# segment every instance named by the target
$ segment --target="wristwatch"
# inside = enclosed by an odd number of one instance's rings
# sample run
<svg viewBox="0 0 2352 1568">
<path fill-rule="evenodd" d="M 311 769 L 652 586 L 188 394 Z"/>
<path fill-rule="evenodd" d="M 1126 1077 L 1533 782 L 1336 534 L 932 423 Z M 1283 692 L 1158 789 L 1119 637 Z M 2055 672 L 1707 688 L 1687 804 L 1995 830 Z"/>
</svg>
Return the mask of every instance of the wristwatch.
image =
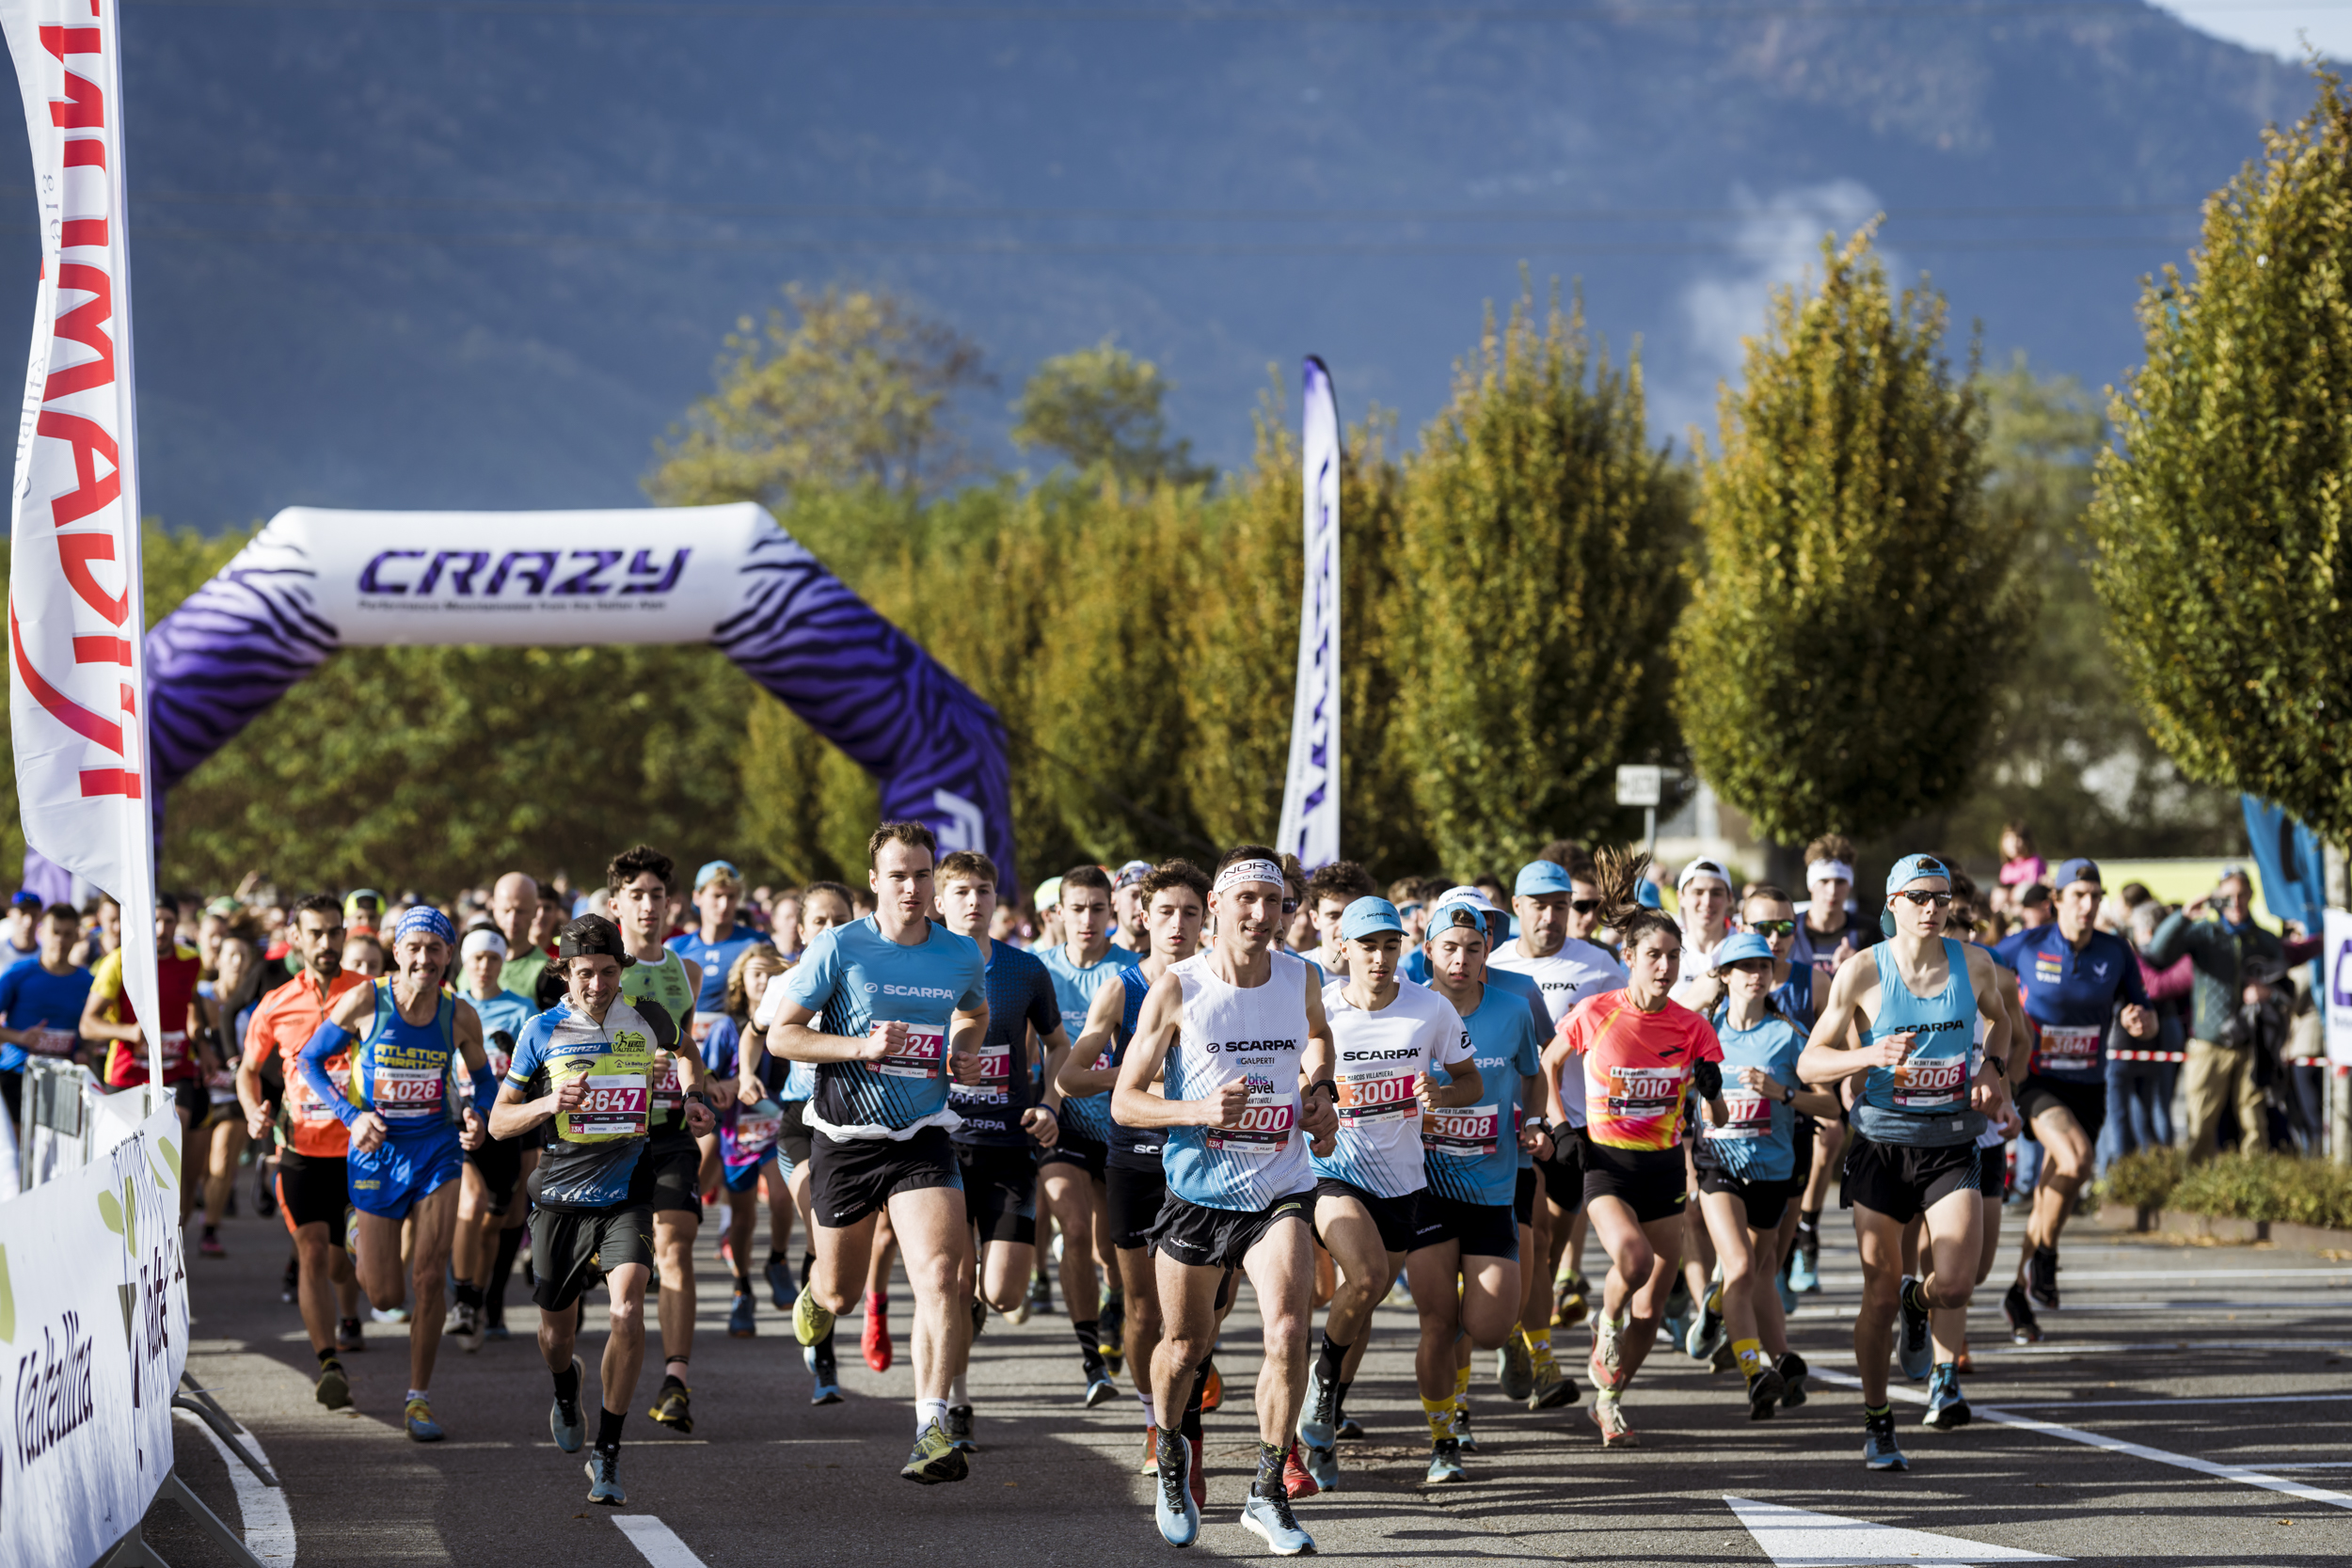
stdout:
<svg viewBox="0 0 2352 1568">
<path fill-rule="evenodd" d="M 1339 1095 L 1334 1080 L 1314 1080 L 1308 1085 L 1307 1093 L 1311 1094 L 1319 1089 L 1327 1090 L 1332 1102 L 1335 1106 Z"/>
</svg>

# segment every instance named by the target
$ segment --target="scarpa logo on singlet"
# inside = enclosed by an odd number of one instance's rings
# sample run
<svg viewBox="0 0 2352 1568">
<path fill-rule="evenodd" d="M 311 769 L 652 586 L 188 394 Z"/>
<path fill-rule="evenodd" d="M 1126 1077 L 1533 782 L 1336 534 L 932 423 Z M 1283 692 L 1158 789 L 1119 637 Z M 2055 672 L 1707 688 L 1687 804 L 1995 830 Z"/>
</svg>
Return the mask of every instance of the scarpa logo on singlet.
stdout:
<svg viewBox="0 0 2352 1568">
<path fill-rule="evenodd" d="M 1921 1035 L 1972 1029 L 1973 1020 L 1952 1020 L 1948 1019 L 1913 1024 L 1903 1024 L 1901 1028 Z"/>
<path fill-rule="evenodd" d="M 1204 1047 L 1206 1053 L 1243 1053 L 1264 1051 L 1279 1051 L 1294 1048 L 1298 1042 L 1289 1039 L 1222 1041 L 1210 1040 Z"/>
<path fill-rule="evenodd" d="M 905 986 L 891 984 L 878 985 L 868 982 L 866 987 L 867 992 L 889 996 L 953 1000 L 958 993 L 946 988 Z"/>
<path fill-rule="evenodd" d="M 1419 1050 L 1409 1048 L 1385 1051 L 1356 1051 L 1347 1053 L 1347 1060 L 1352 1061 L 1388 1061 L 1416 1058 L 1422 1053 Z"/>
</svg>

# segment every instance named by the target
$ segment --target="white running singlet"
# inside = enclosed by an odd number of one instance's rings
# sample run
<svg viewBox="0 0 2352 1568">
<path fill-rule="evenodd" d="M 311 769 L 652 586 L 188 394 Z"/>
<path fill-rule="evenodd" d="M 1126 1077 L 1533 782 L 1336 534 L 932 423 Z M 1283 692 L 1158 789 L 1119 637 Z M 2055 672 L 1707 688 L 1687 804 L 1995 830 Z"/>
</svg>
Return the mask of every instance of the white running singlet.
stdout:
<svg viewBox="0 0 2352 1568">
<path fill-rule="evenodd" d="M 1164 1069 L 1166 1098 L 1172 1101 L 1205 1100 L 1236 1080 L 1249 1085 L 1248 1102 L 1237 1128 L 1170 1128 L 1164 1156 L 1168 1188 L 1190 1204 L 1223 1210 L 1255 1212 L 1312 1187 L 1308 1141 L 1301 1129 L 1300 1058 L 1309 1039 L 1305 995 L 1314 972 L 1304 959 L 1275 951 L 1268 983 L 1247 989 L 1231 986 L 1211 970 L 1211 954 L 1199 954 L 1168 967 L 1183 990 L 1182 1021 L 1178 1038 L 1167 1054 Z"/>
<path fill-rule="evenodd" d="M 1558 952 L 1548 958 L 1524 957 L 1518 940 L 1506 941 L 1488 959 L 1489 966 L 1526 975 L 1539 987 L 1555 1034 L 1561 1022 L 1586 998 L 1625 988 L 1629 973 L 1608 950 L 1584 939 L 1567 938 Z M 1586 1099 L 1582 1054 L 1571 1052 L 1560 1070 L 1562 1095 L 1571 1126 L 1583 1127 L 1586 1121 Z"/>
<path fill-rule="evenodd" d="M 1377 1011 L 1363 1011 L 1345 1000 L 1345 984 L 1332 982 L 1322 992 L 1335 1049 L 1340 1126 L 1331 1154 L 1311 1159 L 1315 1175 L 1347 1181 L 1381 1197 L 1398 1197 L 1425 1187 L 1422 1108 L 1414 1091 L 1417 1077 L 1435 1069 L 1454 1067 L 1474 1055 L 1464 1021 L 1453 1005 L 1424 987 L 1402 980 L 1392 1003 Z"/>
</svg>

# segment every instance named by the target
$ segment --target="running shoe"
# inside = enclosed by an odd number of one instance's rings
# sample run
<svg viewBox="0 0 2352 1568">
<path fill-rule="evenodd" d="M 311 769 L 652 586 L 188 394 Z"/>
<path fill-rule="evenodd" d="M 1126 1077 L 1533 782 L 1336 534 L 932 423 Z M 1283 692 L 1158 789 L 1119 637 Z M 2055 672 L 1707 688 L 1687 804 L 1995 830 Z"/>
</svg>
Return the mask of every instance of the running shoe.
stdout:
<svg viewBox="0 0 2352 1568">
<path fill-rule="evenodd" d="M 1791 1285 L 1787 1269 L 1775 1272 L 1774 1284 L 1784 1316 L 1795 1311 L 1798 1306 L 1796 1293 Z"/>
<path fill-rule="evenodd" d="M 1718 1347 L 1710 1362 L 1710 1370 L 1718 1373 L 1737 1371 L 1740 1366 L 1737 1354 L 1727 1341 Z"/>
<path fill-rule="evenodd" d="M 905 1479 L 925 1485 L 965 1480 L 970 1472 L 964 1452 L 956 1447 L 940 1421 L 933 1420 L 917 1439 L 900 1474 Z"/>
<path fill-rule="evenodd" d="M 511 1340 L 512 1335 L 509 1326 L 501 1320 L 491 1320 L 485 1323 L 484 1335 L 485 1342 L 502 1343 Z"/>
<path fill-rule="evenodd" d="M 363 1332 L 359 1320 L 356 1318 L 343 1318 L 339 1321 L 336 1338 L 336 1347 L 339 1354 L 353 1354 L 364 1352 L 367 1348 Z"/>
<path fill-rule="evenodd" d="M 1112 1375 L 1116 1376 L 1121 1371 L 1124 1360 L 1123 1327 L 1123 1296 L 1109 1296 L 1103 1302 L 1098 1318 L 1098 1348 Z"/>
<path fill-rule="evenodd" d="M 672 1429 L 681 1435 L 690 1435 L 693 1426 L 690 1402 L 691 1390 L 684 1383 L 674 1378 L 665 1378 L 649 1413 L 651 1418 L 658 1423 Z"/>
<path fill-rule="evenodd" d="M 946 1413 L 946 1431 L 951 1443 L 960 1450 L 967 1454 L 977 1452 L 978 1448 L 973 1436 L 974 1409 L 969 1405 L 950 1405 Z"/>
<path fill-rule="evenodd" d="M 1448 1437 L 1435 1442 L 1430 1462 L 1424 1479 L 1424 1484 L 1444 1484 L 1464 1482 L 1468 1478 L 1462 1462 L 1460 1443 Z"/>
<path fill-rule="evenodd" d="M 1534 1381 L 1532 1357 L 1527 1341 L 1521 1335 L 1513 1332 L 1496 1351 L 1495 1378 L 1500 1390 L 1507 1399 L 1523 1402 L 1534 1393 Z"/>
<path fill-rule="evenodd" d="M 1526 1402 L 1527 1407 L 1532 1410 L 1552 1409 L 1574 1403 L 1581 1395 L 1581 1387 L 1555 1365 L 1539 1374 Z"/>
<path fill-rule="evenodd" d="M 756 1337 L 754 1298 L 748 1288 L 735 1291 L 729 1313 L 727 1328 L 730 1337 L 746 1338 Z"/>
<path fill-rule="evenodd" d="M 1253 1483 L 1241 1513 L 1242 1525 L 1265 1542 L 1276 1555 L 1290 1556 L 1312 1553 L 1315 1547 L 1311 1537 L 1297 1526 L 1288 1495 L 1278 1488 L 1271 1495 L 1262 1494 Z"/>
<path fill-rule="evenodd" d="M 1028 1297 L 1029 1306 L 1033 1310 L 1050 1314 L 1053 1309 L 1053 1298 L 1051 1285 L 1045 1273 L 1041 1270 L 1033 1276 L 1032 1286 Z"/>
<path fill-rule="evenodd" d="M 215 1231 L 210 1227 L 206 1227 L 199 1236 L 199 1250 L 201 1256 L 217 1258 L 226 1256 L 225 1248 Z"/>
<path fill-rule="evenodd" d="M 1664 1331 L 1670 1342 L 1678 1349 L 1685 1345 L 1693 1314 L 1693 1307 L 1684 1281 L 1677 1274 L 1666 1303 L 1663 1317 Z"/>
<path fill-rule="evenodd" d="M 793 1323 L 796 1338 L 804 1347 L 813 1347 L 825 1339 L 834 1330 L 835 1315 L 819 1305 L 813 1291 L 804 1291 L 799 1292 L 793 1307 Z"/>
<path fill-rule="evenodd" d="M 818 1346 L 803 1346 L 803 1360 L 813 1378 L 811 1402 L 814 1406 L 843 1403 L 843 1397 L 838 1386 L 836 1367 L 832 1354 L 821 1353 Z"/>
<path fill-rule="evenodd" d="M 1594 1319 L 1594 1346 L 1591 1362 L 1597 1388 L 1614 1389 L 1619 1384 L 1622 1369 L 1621 1337 L 1626 1324 L 1622 1322 L 1610 1319 L 1605 1313 Z"/>
<path fill-rule="evenodd" d="M 1292 1500 L 1301 1500 L 1317 1496 L 1321 1489 L 1319 1481 L 1301 1461 L 1299 1443 L 1294 1440 L 1284 1460 L 1282 1481 L 1285 1493 Z"/>
<path fill-rule="evenodd" d="M 1477 1444 L 1471 1429 L 1471 1414 L 1467 1404 L 1457 1403 L 1454 1411 L 1451 1423 L 1451 1434 L 1462 1452 L 1469 1453 L 1477 1451 Z"/>
<path fill-rule="evenodd" d="M 1934 1368 L 1931 1379 L 1927 1412 L 1922 1424 L 1938 1431 L 1952 1431 L 1967 1425 L 1971 1418 L 1970 1408 L 1959 1386 L 1957 1367 L 1951 1363 L 1941 1363 Z"/>
<path fill-rule="evenodd" d="M 1330 1449 L 1336 1441 L 1337 1384 L 1324 1382 L 1318 1362 L 1311 1361 L 1309 1385 L 1295 1429 L 1298 1439 L 1311 1448 Z"/>
<path fill-rule="evenodd" d="M 289 1259 L 282 1277 L 281 1303 L 294 1304 L 298 1298 L 299 1275 L 299 1261 L 297 1255 Z"/>
<path fill-rule="evenodd" d="M 788 1310 L 799 1293 L 789 1265 L 779 1259 L 770 1261 L 763 1267 L 763 1276 L 771 1291 L 772 1304 L 778 1311 Z"/>
<path fill-rule="evenodd" d="M 1933 1351 L 1929 1313 L 1914 1306 L 1911 1299 L 1914 1276 L 1905 1275 L 1899 1288 L 1898 1361 L 1903 1376 L 1912 1381 L 1925 1380 L 1931 1369 Z"/>
<path fill-rule="evenodd" d="M 1213 1413 L 1220 1408 L 1223 1401 L 1224 1385 L 1212 1358 L 1203 1363 L 1202 1377 L 1203 1381 L 1201 1409 L 1204 1414 Z"/>
<path fill-rule="evenodd" d="M 453 1339 L 468 1354 L 479 1352 L 484 1340 L 483 1310 L 477 1304 L 460 1303 L 453 1307 L 454 1326 L 445 1328 L 445 1335 Z"/>
<path fill-rule="evenodd" d="M 1557 1286 L 1552 1320 L 1553 1327 L 1571 1326 L 1583 1321 L 1589 1312 L 1590 1284 L 1581 1273 L 1572 1272 Z"/>
<path fill-rule="evenodd" d="M 421 1396 L 407 1400 L 405 1406 L 405 1422 L 407 1434 L 412 1440 L 421 1443 L 441 1441 L 445 1433 L 433 1418 L 431 1405 L 426 1398 Z"/>
<path fill-rule="evenodd" d="M 618 1481 L 618 1449 L 596 1449 L 584 1464 L 584 1469 L 592 1483 L 587 1499 L 593 1503 L 614 1507 L 624 1506 L 627 1500 L 626 1494 Z"/>
<path fill-rule="evenodd" d="M 2043 1309 L 2058 1310 L 2060 1307 L 2058 1280 L 2058 1259 L 2055 1248 L 2037 1246 L 2026 1264 L 2026 1288 L 2033 1302 Z"/>
<path fill-rule="evenodd" d="M 1148 1421 L 1145 1428 L 1142 1461 L 1137 1473 L 1148 1475 L 1156 1475 L 1158 1471 L 1157 1444 L 1158 1440 L 1158 1428 Z"/>
<path fill-rule="evenodd" d="M 1771 1418 L 1776 1412 L 1787 1387 L 1782 1373 L 1768 1361 L 1755 1375 L 1747 1380 L 1747 1395 L 1752 1421 Z"/>
<path fill-rule="evenodd" d="M 1821 1287 L 1819 1273 L 1819 1247 L 1818 1233 L 1811 1234 L 1800 1229 L 1788 1273 L 1790 1291 L 1798 1294 L 1820 1293 Z"/>
<path fill-rule="evenodd" d="M 1711 1363 L 1728 1340 L 1721 1307 L 1720 1285 L 1709 1291 L 1690 1326 L 1683 1341 L 1684 1352 L 1693 1360 Z"/>
<path fill-rule="evenodd" d="M 1086 1408 L 1092 1409 L 1116 1399 L 1118 1395 L 1117 1387 L 1098 1362 L 1088 1370 L 1089 1383 L 1084 1401 Z"/>
<path fill-rule="evenodd" d="M 1629 1426 L 1622 1409 L 1621 1400 L 1613 1398 L 1597 1399 L 1590 1410 L 1590 1418 L 1598 1430 L 1604 1448 L 1639 1448 L 1640 1444 L 1638 1436 Z"/>
<path fill-rule="evenodd" d="M 561 1451 L 567 1453 L 580 1451 L 585 1441 L 584 1417 L 577 1399 L 567 1402 L 559 1395 L 552 1400 L 549 1421 L 552 1439 Z M 576 1380 L 584 1376 L 584 1366 L 577 1354 L 571 1362 Z"/>
<path fill-rule="evenodd" d="M 1340 1473 L 1335 1448 L 1302 1445 L 1301 1457 L 1307 1472 L 1313 1480 L 1320 1491 L 1331 1492 L 1339 1489 Z"/>
<path fill-rule="evenodd" d="M 2021 1345 L 2039 1343 L 2042 1337 L 2033 1307 L 2022 1283 L 2013 1282 L 2003 1295 L 2002 1308 L 2014 1342 Z"/>
<path fill-rule="evenodd" d="M 1335 1435 L 1340 1440 L 1353 1441 L 1364 1438 L 1366 1434 L 1365 1430 L 1359 1421 L 1352 1417 L 1343 1416 L 1337 1427 Z"/>
<path fill-rule="evenodd" d="M 1154 1498 L 1154 1516 L 1162 1536 L 1169 1544 L 1181 1547 L 1192 1545 L 1200 1534 L 1200 1510 L 1189 1479 L 1190 1443 L 1161 1447 L 1156 1468 L 1158 1482 Z"/>
<path fill-rule="evenodd" d="M 349 1407 L 351 1402 L 347 1374 L 338 1360 L 330 1359 L 321 1364 L 314 1393 L 317 1402 L 328 1410 L 338 1410 Z"/>
<path fill-rule="evenodd" d="M 411 1319 L 410 1309 L 405 1306 L 389 1308 L 371 1307 L 371 1316 L 374 1322 L 386 1324 L 406 1324 Z"/>
<path fill-rule="evenodd" d="M 1890 1408 L 1882 1414 L 1867 1416 L 1864 1452 L 1866 1466 L 1873 1470 L 1908 1470 L 1908 1463 L 1899 1447 L 1893 1414 Z"/>
<path fill-rule="evenodd" d="M 887 1295 L 870 1293 L 866 1297 L 861 1340 L 862 1354 L 870 1370 L 878 1373 L 888 1372 L 893 1363 L 893 1348 L 887 1322 Z"/>
<path fill-rule="evenodd" d="M 1795 1408 L 1806 1402 L 1807 1395 L 1805 1382 L 1810 1368 L 1800 1354 L 1791 1350 L 1778 1359 L 1777 1368 L 1784 1381 L 1784 1392 L 1780 1398 L 1783 1408 Z"/>
<path fill-rule="evenodd" d="M 976 1294 L 971 1301 L 972 1337 L 976 1341 L 983 1331 L 988 1314 L 987 1306 L 984 1300 Z"/>
</svg>

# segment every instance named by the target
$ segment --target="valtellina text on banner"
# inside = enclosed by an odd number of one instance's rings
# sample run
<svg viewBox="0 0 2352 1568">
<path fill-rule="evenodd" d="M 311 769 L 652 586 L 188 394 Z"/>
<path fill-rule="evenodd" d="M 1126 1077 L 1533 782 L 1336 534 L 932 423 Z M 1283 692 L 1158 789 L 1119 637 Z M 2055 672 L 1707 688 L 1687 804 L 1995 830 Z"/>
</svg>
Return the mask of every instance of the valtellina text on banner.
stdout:
<svg viewBox="0 0 2352 1568">
<path fill-rule="evenodd" d="M 0 0 L 0 18 L 24 102 L 43 253 L 11 493 L 12 550 L 9 586 L 10 705 L 16 775 L 28 847 L 116 896 L 120 903 L 125 988 L 138 1018 L 147 1022 L 151 1079 L 161 1079 L 157 1043 L 157 1007 L 152 832 L 147 771 L 145 661 L 117 0 Z"/>
<path fill-rule="evenodd" d="M 1341 447 L 1336 401 L 1328 371 L 1318 357 L 1309 356 L 1303 365 L 1304 574 L 1295 691 L 1278 846 L 1311 870 L 1340 859 L 1340 490 Z"/>
</svg>

